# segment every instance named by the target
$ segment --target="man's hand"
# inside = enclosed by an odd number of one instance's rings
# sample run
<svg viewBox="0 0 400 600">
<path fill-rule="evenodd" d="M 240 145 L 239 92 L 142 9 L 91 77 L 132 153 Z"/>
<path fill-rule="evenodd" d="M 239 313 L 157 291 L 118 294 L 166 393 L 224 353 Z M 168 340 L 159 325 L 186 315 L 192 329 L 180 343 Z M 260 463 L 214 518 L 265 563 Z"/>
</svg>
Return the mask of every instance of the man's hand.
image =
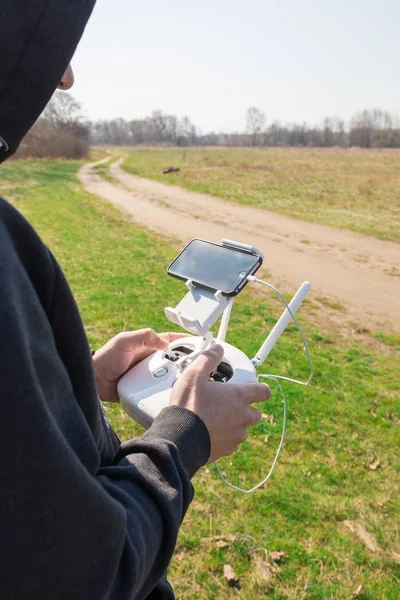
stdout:
<svg viewBox="0 0 400 600">
<path fill-rule="evenodd" d="M 101 400 L 109 402 L 118 402 L 117 384 L 120 378 L 131 368 L 155 351 L 165 349 L 173 341 L 186 336 L 188 334 L 176 333 L 166 333 L 156 334 L 152 329 L 144 329 L 136 331 L 128 332 L 123 332 L 114 337 L 95 353 L 93 359 L 98 393 Z"/>
<path fill-rule="evenodd" d="M 258 409 L 251 407 L 251 403 L 262 402 L 270 398 L 270 389 L 268 385 L 259 383 L 249 384 L 230 384 L 214 382 L 209 380 L 210 374 L 222 360 L 223 354 L 223 348 L 216 344 L 209 350 L 198 357 L 185 371 L 175 384 L 170 399 L 170 405 L 177 405 L 188 409 L 194 412 L 203 420 L 207 427 L 211 438 L 211 453 L 208 462 L 213 462 L 219 458 L 231 454 L 247 437 L 247 427 L 258 423 L 261 419 L 261 413 Z"/>
</svg>

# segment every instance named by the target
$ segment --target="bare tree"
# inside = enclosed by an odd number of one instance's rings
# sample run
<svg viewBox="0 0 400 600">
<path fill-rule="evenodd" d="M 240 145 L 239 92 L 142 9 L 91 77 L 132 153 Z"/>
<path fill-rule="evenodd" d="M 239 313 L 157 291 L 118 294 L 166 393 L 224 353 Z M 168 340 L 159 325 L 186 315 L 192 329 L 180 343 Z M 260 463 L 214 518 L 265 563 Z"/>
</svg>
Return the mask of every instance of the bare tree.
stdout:
<svg viewBox="0 0 400 600">
<path fill-rule="evenodd" d="M 23 140 L 18 153 L 18 157 L 33 157 L 82 158 L 87 156 L 89 148 L 90 124 L 85 119 L 81 105 L 69 94 L 63 93 L 55 94 L 41 116 Z"/>
<path fill-rule="evenodd" d="M 252 146 L 258 145 L 257 143 L 259 135 L 262 131 L 264 127 L 265 123 L 265 116 L 263 112 L 258 108 L 254 106 L 248 108 L 246 115 L 246 130 L 250 133 Z"/>
<path fill-rule="evenodd" d="M 136 120 L 132 120 L 130 123 L 130 128 L 132 139 L 132 144 L 141 144 L 144 142 L 145 138 L 145 130 L 144 123 L 142 119 L 138 119 Z"/>
<path fill-rule="evenodd" d="M 352 118 L 350 126 L 350 145 L 368 148 L 375 146 L 382 146 L 391 145 L 394 118 L 388 112 L 378 108 L 360 111 Z"/>
<path fill-rule="evenodd" d="M 178 146 L 183 146 L 196 143 L 196 128 L 187 115 L 183 119 L 178 122 L 177 129 L 177 142 Z"/>
<path fill-rule="evenodd" d="M 82 106 L 71 94 L 64 92 L 56 92 L 48 104 L 41 117 L 50 122 L 57 131 L 69 132 L 79 138 L 88 139 L 90 132 L 90 125 L 85 118 Z"/>
</svg>

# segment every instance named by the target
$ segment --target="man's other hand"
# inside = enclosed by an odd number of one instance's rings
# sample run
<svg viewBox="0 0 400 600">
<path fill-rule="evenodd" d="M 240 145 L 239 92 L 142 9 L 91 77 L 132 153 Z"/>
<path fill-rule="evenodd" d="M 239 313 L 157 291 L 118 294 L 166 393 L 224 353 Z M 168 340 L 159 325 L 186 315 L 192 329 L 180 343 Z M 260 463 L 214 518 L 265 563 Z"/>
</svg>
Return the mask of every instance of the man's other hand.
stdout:
<svg viewBox="0 0 400 600">
<path fill-rule="evenodd" d="M 223 456 L 231 454 L 247 437 L 247 427 L 258 423 L 261 419 L 261 412 L 250 404 L 267 401 L 270 397 L 270 389 L 268 385 L 259 383 L 247 384 L 223 383 L 210 381 L 210 375 L 223 358 L 223 348 L 217 344 L 201 355 L 186 369 L 173 388 L 170 400 L 170 405 L 177 405 L 188 409 L 194 412 L 203 420 L 209 431 L 211 442 L 211 453 L 208 462 L 212 462 Z"/>
<path fill-rule="evenodd" d="M 99 396 L 102 401 L 113 402 L 119 402 L 117 390 L 117 385 L 120 378 L 131 368 L 157 350 L 164 350 L 171 342 L 186 336 L 186 334 L 171 332 L 157 334 L 151 329 L 136 330 L 138 331 L 123 332 L 114 337 L 96 352 L 93 358 L 97 387 Z"/>
</svg>

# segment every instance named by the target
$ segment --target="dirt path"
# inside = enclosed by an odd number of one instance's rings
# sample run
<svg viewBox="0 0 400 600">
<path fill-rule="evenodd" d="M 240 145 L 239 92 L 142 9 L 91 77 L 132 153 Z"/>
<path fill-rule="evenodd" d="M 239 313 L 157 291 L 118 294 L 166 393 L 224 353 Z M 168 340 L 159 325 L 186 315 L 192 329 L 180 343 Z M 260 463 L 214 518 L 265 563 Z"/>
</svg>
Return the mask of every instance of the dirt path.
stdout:
<svg viewBox="0 0 400 600">
<path fill-rule="evenodd" d="M 268 211 L 235 204 L 220 199 L 130 175 L 121 169 L 122 158 L 110 165 L 109 174 L 119 182 L 114 184 L 103 179 L 93 168 L 96 163 L 83 166 L 79 174 L 80 180 L 87 190 L 132 215 L 135 221 L 161 233 L 172 236 L 185 242 L 197 237 L 219 242 L 223 238 L 233 239 L 257 246 L 265 254 L 264 264 L 271 276 L 271 282 L 278 282 L 292 292 L 304 280 L 310 280 L 313 285 L 313 299 L 324 298 L 342 303 L 346 309 L 338 317 L 375 329 L 381 328 L 400 331 L 400 246 L 392 242 L 384 242 L 371 237 L 330 227 L 302 222 Z"/>
</svg>

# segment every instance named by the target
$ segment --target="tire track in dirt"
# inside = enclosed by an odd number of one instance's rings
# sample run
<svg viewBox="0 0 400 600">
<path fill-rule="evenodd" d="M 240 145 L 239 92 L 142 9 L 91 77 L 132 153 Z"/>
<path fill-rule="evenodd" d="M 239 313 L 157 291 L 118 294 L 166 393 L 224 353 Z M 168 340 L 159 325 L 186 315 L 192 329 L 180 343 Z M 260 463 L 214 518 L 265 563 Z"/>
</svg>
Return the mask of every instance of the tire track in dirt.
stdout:
<svg viewBox="0 0 400 600">
<path fill-rule="evenodd" d="M 265 254 L 264 265 L 271 275 L 271 280 L 279 283 L 292 292 L 304 280 L 309 280 L 313 283 L 312 298 L 324 297 L 342 302 L 347 310 L 339 317 L 373 328 L 400 331 L 400 246 L 393 242 L 387 242 L 352 232 L 331 227 L 308 223 L 264 210 L 231 203 L 218 198 L 187 191 L 181 188 L 130 175 L 121 169 L 122 158 L 110 165 L 109 173 L 116 181 L 115 185 L 95 173 L 94 166 L 110 159 L 83 166 L 79 173 L 79 179 L 88 191 L 111 203 L 132 216 L 135 221 L 167 236 L 172 236 L 185 242 L 197 237 L 219 242 L 223 238 L 234 239 L 257 246 Z"/>
</svg>

